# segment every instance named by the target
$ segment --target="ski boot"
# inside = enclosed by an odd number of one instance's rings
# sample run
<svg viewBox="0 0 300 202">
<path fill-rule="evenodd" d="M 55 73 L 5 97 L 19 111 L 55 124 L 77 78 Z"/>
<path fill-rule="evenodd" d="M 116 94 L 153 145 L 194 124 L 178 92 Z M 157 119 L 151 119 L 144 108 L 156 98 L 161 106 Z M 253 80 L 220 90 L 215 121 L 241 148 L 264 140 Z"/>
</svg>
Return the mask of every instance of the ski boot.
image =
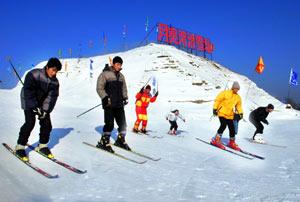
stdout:
<svg viewBox="0 0 300 202">
<path fill-rule="evenodd" d="M 133 127 L 132 132 L 137 133 L 140 131 L 136 128 L 134 128 Z"/>
<path fill-rule="evenodd" d="M 171 130 L 167 133 L 170 135 L 176 135 L 176 131 L 175 130 Z"/>
<path fill-rule="evenodd" d="M 146 135 L 147 135 L 147 132 L 146 127 L 141 127 L 143 128 L 139 131 L 142 133 Z"/>
<path fill-rule="evenodd" d="M 230 139 L 229 144 L 228 142 L 227 146 L 235 150 L 240 151 L 241 151 L 241 150 L 237 144 L 236 144 L 234 139 Z"/>
<path fill-rule="evenodd" d="M 37 148 L 36 146 L 36 151 L 40 153 L 46 157 L 50 159 L 53 159 L 54 157 L 47 145 L 48 144 L 39 144 Z"/>
<path fill-rule="evenodd" d="M 27 162 L 29 161 L 29 159 L 25 151 L 25 146 L 19 144 L 17 145 L 16 145 L 15 149 L 15 153 L 22 161 Z"/>
<path fill-rule="evenodd" d="M 114 153 L 114 151 L 111 146 L 110 143 L 110 135 L 104 134 L 103 134 L 100 140 L 96 146 L 97 147 L 111 153 Z"/>
<path fill-rule="evenodd" d="M 265 140 L 264 140 L 262 135 L 258 134 L 254 136 L 253 141 L 257 143 L 264 144 L 266 143 Z"/>
<path fill-rule="evenodd" d="M 129 151 L 131 151 L 131 149 L 125 141 L 125 134 L 118 134 L 117 140 L 115 141 L 114 145 Z"/>
<path fill-rule="evenodd" d="M 220 148 L 221 149 L 225 149 L 225 147 L 222 143 L 221 140 L 221 136 L 219 135 L 217 135 L 213 138 L 212 139 L 210 143 L 215 146 Z"/>
</svg>

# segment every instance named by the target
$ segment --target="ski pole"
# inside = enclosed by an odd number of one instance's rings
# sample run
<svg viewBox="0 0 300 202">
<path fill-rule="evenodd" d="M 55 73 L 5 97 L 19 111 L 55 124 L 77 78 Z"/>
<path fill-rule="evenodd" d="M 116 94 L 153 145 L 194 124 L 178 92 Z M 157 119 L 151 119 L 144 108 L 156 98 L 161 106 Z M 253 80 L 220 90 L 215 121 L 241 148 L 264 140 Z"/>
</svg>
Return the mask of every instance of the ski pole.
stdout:
<svg viewBox="0 0 300 202">
<path fill-rule="evenodd" d="M 99 104 L 97 105 L 82 113 L 78 115 L 77 114 L 77 118 L 83 115 L 96 108 L 102 105 L 103 104 Z"/>
<path fill-rule="evenodd" d="M 144 89 L 147 84 L 148 84 L 152 77 L 151 76 L 143 87 Z"/>
<path fill-rule="evenodd" d="M 8 61 L 12 67 L 19 80 L 23 86 L 24 86 L 24 85 L 23 81 L 22 81 L 20 76 L 12 63 L 10 58 L 9 57 Z"/>
</svg>

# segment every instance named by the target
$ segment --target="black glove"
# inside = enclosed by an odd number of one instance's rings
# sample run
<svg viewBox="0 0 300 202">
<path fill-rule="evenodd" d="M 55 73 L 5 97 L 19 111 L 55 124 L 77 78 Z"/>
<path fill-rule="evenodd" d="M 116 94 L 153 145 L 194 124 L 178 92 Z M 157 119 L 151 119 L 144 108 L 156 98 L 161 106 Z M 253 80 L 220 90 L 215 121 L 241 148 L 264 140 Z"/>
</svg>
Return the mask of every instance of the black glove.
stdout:
<svg viewBox="0 0 300 202">
<path fill-rule="evenodd" d="M 218 115 L 217 109 L 213 109 L 213 115 L 216 116 Z"/>
<path fill-rule="evenodd" d="M 111 106 L 111 102 L 109 97 L 107 96 L 103 98 L 102 101 L 102 105 L 105 107 L 110 107 Z"/>
<path fill-rule="evenodd" d="M 243 113 L 239 114 L 240 118 L 241 119 L 243 119 Z"/>
<path fill-rule="evenodd" d="M 143 93 L 144 89 L 144 87 L 142 87 L 140 91 L 139 92 L 139 93 Z"/>
<path fill-rule="evenodd" d="M 158 95 L 158 91 L 157 91 L 154 96 L 157 97 Z"/>
<path fill-rule="evenodd" d="M 127 98 L 123 100 L 123 102 L 124 106 L 128 104 L 128 99 Z"/>
</svg>

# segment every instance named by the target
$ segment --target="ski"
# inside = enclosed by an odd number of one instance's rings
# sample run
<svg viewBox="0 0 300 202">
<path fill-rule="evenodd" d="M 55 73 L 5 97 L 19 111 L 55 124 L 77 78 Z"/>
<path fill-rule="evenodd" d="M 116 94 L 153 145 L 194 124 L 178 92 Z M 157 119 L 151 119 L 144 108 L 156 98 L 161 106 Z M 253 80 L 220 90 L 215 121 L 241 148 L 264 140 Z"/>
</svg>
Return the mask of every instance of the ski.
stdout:
<svg viewBox="0 0 300 202">
<path fill-rule="evenodd" d="M 145 133 L 139 132 L 141 131 L 137 132 L 131 131 L 132 133 L 143 136 L 146 136 L 150 138 L 155 138 L 160 139 L 164 137 L 162 136 L 156 135 L 152 135 L 150 132 L 152 131 L 148 131 Z"/>
<path fill-rule="evenodd" d="M 123 159 L 126 160 L 130 161 L 131 162 L 139 164 L 143 164 L 147 162 L 147 160 L 143 161 L 137 161 L 133 159 L 127 157 L 117 153 L 113 153 L 109 152 L 97 147 L 94 145 L 87 142 L 83 142 L 83 144 L 84 144 L 97 149 L 113 155 Z"/>
<path fill-rule="evenodd" d="M 135 151 L 131 150 L 130 151 L 120 147 L 113 145 L 111 146 L 113 146 L 124 150 L 130 152 L 139 156 L 153 161 L 158 161 L 162 159 L 160 158 L 153 158 L 149 156 Z"/>
<path fill-rule="evenodd" d="M 263 160 L 266 158 L 261 156 L 260 156 L 246 151 L 241 149 L 240 151 L 236 150 L 233 151 L 241 152 L 242 153 L 253 157 L 256 158 Z M 224 144 L 225 147 L 232 149 L 233 148 L 231 148 Z"/>
<path fill-rule="evenodd" d="M 286 148 L 287 146 L 273 144 L 267 143 L 260 143 L 255 141 L 254 142 L 252 138 L 244 138 L 247 140 L 252 143 L 257 144 L 265 145 L 281 148 Z"/>
<path fill-rule="evenodd" d="M 86 170 L 83 171 L 74 167 L 71 166 L 55 158 L 49 158 L 38 151 L 36 149 L 34 146 L 27 144 L 28 147 L 32 150 L 36 152 L 42 156 L 58 164 L 59 165 L 63 166 L 65 168 L 78 174 L 83 174 L 87 172 Z"/>
<path fill-rule="evenodd" d="M 224 151 L 225 151 L 238 156 L 251 160 L 254 158 L 247 156 L 245 156 L 239 153 L 225 148 L 226 149 L 222 149 L 214 145 L 213 145 L 209 142 L 201 139 L 197 137 L 196 136 L 196 140 L 197 140 L 212 146 Z"/>
<path fill-rule="evenodd" d="M 15 156 L 21 161 L 34 170 L 45 177 L 52 179 L 60 177 L 56 174 L 57 175 L 52 175 L 50 174 L 38 167 L 28 161 L 23 161 L 20 157 L 16 155 L 14 150 L 8 145 L 6 143 L 2 143 L 3 146 Z"/>
</svg>

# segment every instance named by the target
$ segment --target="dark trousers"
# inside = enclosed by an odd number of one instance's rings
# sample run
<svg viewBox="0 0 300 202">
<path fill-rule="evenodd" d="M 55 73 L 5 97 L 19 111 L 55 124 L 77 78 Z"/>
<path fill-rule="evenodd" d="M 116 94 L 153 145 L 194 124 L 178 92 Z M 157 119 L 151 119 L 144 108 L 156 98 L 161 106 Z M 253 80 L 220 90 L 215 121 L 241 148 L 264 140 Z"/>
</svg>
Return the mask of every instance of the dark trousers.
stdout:
<svg viewBox="0 0 300 202">
<path fill-rule="evenodd" d="M 30 134 L 34 127 L 35 126 L 36 116 L 32 110 L 24 110 L 25 118 L 25 122 L 23 125 L 20 129 L 19 136 L 17 143 L 18 144 L 25 146 L 27 144 Z M 52 126 L 50 116 L 48 113 L 45 118 L 39 121 L 40 126 L 39 143 L 43 144 L 47 144 L 49 141 L 50 133 L 52 129 Z"/>
<path fill-rule="evenodd" d="M 171 123 L 170 130 L 173 130 L 173 128 L 176 132 L 178 127 L 178 126 L 176 121 L 169 121 L 170 125 Z"/>
<path fill-rule="evenodd" d="M 226 128 L 227 125 L 229 129 L 229 134 L 230 138 L 234 138 L 235 136 L 235 129 L 233 120 L 224 118 L 225 117 L 219 117 L 220 124 L 221 124 L 217 132 L 218 134 L 222 135 L 224 131 Z"/>
<path fill-rule="evenodd" d="M 249 120 L 256 128 L 256 132 L 255 130 L 254 136 L 259 133 L 262 134 L 263 134 L 264 127 L 262 123 L 254 118 L 255 117 L 249 116 Z"/>
<path fill-rule="evenodd" d="M 104 120 L 105 124 L 103 128 L 103 132 L 107 134 L 108 133 L 109 133 L 113 130 L 114 126 L 114 121 L 115 119 L 118 126 L 118 132 L 121 133 L 126 134 L 126 127 L 127 127 L 125 115 L 124 108 L 107 108 L 105 109 L 104 110 Z"/>
</svg>

